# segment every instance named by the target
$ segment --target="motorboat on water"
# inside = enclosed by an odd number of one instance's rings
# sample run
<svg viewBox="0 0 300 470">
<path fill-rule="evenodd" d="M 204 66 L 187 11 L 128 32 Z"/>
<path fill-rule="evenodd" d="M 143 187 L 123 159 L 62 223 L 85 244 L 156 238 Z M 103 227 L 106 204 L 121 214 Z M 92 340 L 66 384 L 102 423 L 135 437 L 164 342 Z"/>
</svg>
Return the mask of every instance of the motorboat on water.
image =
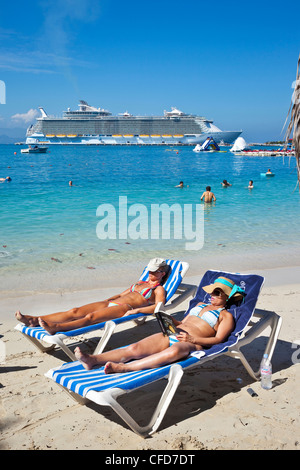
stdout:
<svg viewBox="0 0 300 470">
<path fill-rule="evenodd" d="M 24 149 L 21 149 L 21 153 L 46 153 L 48 148 L 46 147 L 40 147 L 37 145 L 33 146 L 29 145 L 29 147 Z"/>
</svg>

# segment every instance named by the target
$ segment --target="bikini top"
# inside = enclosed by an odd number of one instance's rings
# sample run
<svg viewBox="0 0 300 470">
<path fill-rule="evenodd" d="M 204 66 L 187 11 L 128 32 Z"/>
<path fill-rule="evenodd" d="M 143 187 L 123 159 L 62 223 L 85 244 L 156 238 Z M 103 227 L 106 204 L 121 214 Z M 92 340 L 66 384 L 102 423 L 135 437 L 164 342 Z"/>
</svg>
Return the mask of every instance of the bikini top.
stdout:
<svg viewBox="0 0 300 470">
<path fill-rule="evenodd" d="M 158 283 L 153 287 L 146 287 L 140 291 L 136 290 L 136 286 L 139 286 L 143 284 L 143 283 L 147 283 L 147 281 L 139 281 L 131 286 L 130 288 L 130 292 L 136 292 L 140 294 L 147 300 L 151 298 L 152 293 L 154 289 L 160 285 L 160 283 Z"/>
<path fill-rule="evenodd" d="M 207 323 L 208 323 L 213 329 L 216 324 L 219 318 L 221 311 L 226 309 L 224 307 L 214 310 L 210 310 L 205 312 L 201 314 L 202 309 L 210 304 L 201 304 L 203 305 L 198 305 L 192 308 L 189 313 L 190 315 L 199 317 Z"/>
</svg>

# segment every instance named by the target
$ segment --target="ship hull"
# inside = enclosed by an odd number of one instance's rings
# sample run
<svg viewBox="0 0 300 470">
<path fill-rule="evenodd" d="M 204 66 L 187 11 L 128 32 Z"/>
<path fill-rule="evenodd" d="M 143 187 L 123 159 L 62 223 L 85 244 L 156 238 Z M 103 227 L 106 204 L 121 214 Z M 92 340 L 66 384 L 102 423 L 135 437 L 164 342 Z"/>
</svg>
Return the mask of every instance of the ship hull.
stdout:
<svg viewBox="0 0 300 470">
<path fill-rule="evenodd" d="M 31 145 L 49 145 L 53 144 L 60 145 L 191 145 L 202 144 L 208 137 L 212 137 L 216 143 L 226 143 L 230 144 L 239 137 L 242 131 L 221 131 L 190 135 L 165 135 L 151 135 L 147 136 L 143 135 L 119 135 L 115 136 L 105 135 L 89 135 L 75 136 L 63 135 L 48 136 L 40 133 L 34 134 L 34 133 L 26 138 L 26 144 Z"/>
</svg>

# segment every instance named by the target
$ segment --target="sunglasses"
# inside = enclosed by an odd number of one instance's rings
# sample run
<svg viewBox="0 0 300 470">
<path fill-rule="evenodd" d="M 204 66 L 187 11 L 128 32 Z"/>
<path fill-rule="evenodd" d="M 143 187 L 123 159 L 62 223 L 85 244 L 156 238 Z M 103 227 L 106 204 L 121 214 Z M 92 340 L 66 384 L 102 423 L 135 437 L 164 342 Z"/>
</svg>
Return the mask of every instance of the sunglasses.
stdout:
<svg viewBox="0 0 300 470">
<path fill-rule="evenodd" d="M 218 289 L 217 289 L 213 291 L 211 295 L 215 296 L 216 297 L 221 297 L 222 295 L 226 295 L 222 290 Z"/>
</svg>

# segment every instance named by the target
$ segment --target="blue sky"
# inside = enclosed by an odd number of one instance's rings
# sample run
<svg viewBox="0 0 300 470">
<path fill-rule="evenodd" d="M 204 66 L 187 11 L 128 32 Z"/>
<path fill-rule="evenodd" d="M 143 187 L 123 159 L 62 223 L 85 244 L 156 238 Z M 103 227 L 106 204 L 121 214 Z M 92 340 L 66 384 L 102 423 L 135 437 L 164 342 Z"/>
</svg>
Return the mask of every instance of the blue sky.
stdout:
<svg viewBox="0 0 300 470">
<path fill-rule="evenodd" d="M 43 106 L 48 114 L 61 115 L 68 107 L 77 108 L 78 100 L 83 99 L 95 106 L 107 109 L 114 114 L 126 111 L 141 115 L 160 115 L 174 105 L 185 112 L 206 116 L 223 130 L 243 130 L 243 135 L 248 142 L 283 138 L 282 129 L 290 104 L 300 48 L 299 20 L 300 16 L 299 1 L 284 2 L 255 0 L 251 2 L 194 0 L 188 1 L 151 0 L 152 2 L 109 0 L 33 0 L 29 2 L 18 0 L 12 2 L 2 2 L 0 14 L 0 79 L 6 84 L 6 104 L 0 104 L 0 127 L 26 127 L 33 122 L 39 106 Z"/>
</svg>

